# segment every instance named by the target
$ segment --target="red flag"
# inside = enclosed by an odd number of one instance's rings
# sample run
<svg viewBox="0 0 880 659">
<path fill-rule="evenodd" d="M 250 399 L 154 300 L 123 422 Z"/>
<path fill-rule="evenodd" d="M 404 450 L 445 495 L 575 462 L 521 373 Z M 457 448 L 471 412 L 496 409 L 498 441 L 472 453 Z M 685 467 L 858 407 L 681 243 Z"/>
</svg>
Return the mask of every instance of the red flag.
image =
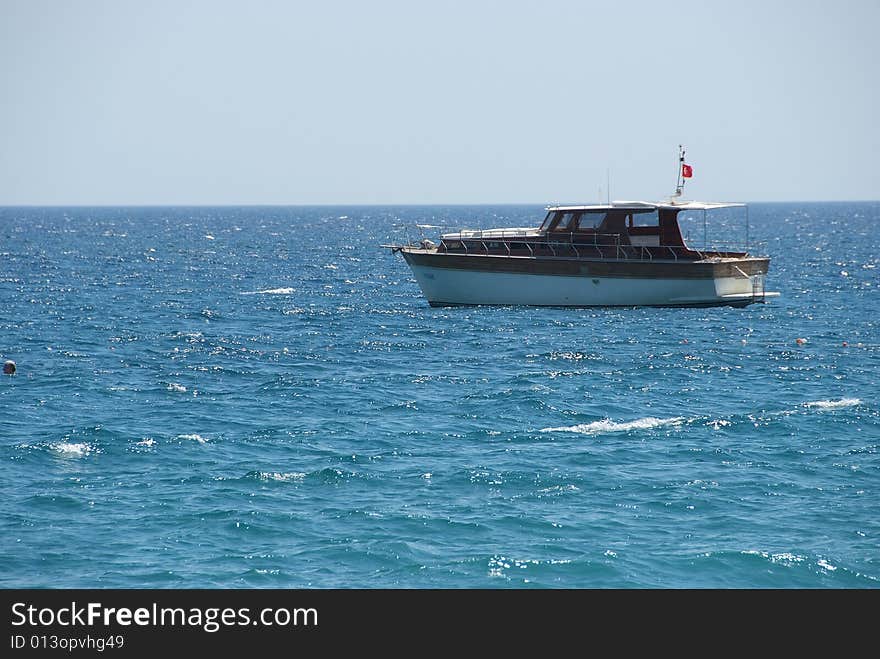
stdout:
<svg viewBox="0 0 880 659">
<path fill-rule="evenodd" d="M 682 178 L 691 178 L 693 173 L 692 167 L 690 165 L 682 163 Z"/>
</svg>

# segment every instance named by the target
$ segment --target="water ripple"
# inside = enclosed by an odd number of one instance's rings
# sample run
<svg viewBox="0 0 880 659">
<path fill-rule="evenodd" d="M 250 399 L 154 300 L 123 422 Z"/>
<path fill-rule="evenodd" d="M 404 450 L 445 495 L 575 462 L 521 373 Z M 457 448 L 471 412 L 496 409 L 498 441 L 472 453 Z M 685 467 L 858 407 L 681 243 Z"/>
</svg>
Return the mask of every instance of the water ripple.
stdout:
<svg viewBox="0 0 880 659">
<path fill-rule="evenodd" d="M 1 587 L 373 587 L 576 588 L 663 587 L 876 588 L 880 459 L 880 335 L 875 228 L 880 220 L 880 203 L 853 204 L 756 204 L 750 210 L 752 238 L 764 242 L 773 259 L 766 283 L 782 296 L 744 309 L 624 309 L 430 308 L 403 260 L 377 246 L 406 239 L 406 225 L 523 226 L 543 215 L 541 207 L 2 208 L 0 360 L 13 359 L 19 370 L 0 382 Z M 739 238 L 742 224 L 723 214 L 709 228 L 718 240 Z"/>
</svg>

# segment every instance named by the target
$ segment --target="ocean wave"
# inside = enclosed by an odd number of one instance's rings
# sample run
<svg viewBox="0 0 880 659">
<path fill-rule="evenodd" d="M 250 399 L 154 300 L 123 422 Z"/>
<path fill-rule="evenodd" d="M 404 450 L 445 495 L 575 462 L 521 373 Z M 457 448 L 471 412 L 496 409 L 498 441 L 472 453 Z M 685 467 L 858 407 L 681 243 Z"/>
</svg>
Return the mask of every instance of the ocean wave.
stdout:
<svg viewBox="0 0 880 659">
<path fill-rule="evenodd" d="M 261 472 L 260 471 L 247 473 L 246 477 L 264 481 L 291 482 L 300 482 L 306 478 L 307 474 L 303 472 Z"/>
<path fill-rule="evenodd" d="M 538 490 L 537 497 L 556 496 L 560 496 L 568 494 L 572 494 L 580 492 L 580 488 L 573 484 L 567 484 L 563 485 L 556 485 L 544 488 Z"/>
<path fill-rule="evenodd" d="M 50 448 L 60 454 L 66 457 L 84 457 L 89 455 L 93 452 L 99 452 L 94 447 L 87 443 L 81 442 L 77 443 L 69 442 L 58 442 L 50 445 Z"/>
<path fill-rule="evenodd" d="M 332 467 L 328 467 L 308 472 L 274 472 L 257 470 L 248 472 L 241 477 L 241 480 L 286 483 L 312 483 L 337 484 L 358 477 L 355 473 Z"/>
<path fill-rule="evenodd" d="M 295 293 L 297 289 L 290 287 L 282 287 L 280 288 L 269 289 L 254 291 L 249 291 L 241 293 L 244 295 L 254 295 L 258 294 L 277 295 L 287 295 Z"/>
<path fill-rule="evenodd" d="M 808 557 L 788 552 L 782 552 L 774 553 L 758 550 L 744 550 L 739 553 L 749 556 L 757 556 L 770 561 L 771 563 L 790 566 L 808 561 Z"/>
<path fill-rule="evenodd" d="M 334 484 L 346 481 L 356 477 L 356 474 L 343 469 L 327 467 L 320 470 L 312 472 L 307 476 L 311 479 L 314 479 L 325 484 Z"/>
<path fill-rule="evenodd" d="M 167 391 L 180 392 L 186 392 L 187 388 L 184 386 L 177 383 L 172 382 L 167 385 Z"/>
<path fill-rule="evenodd" d="M 544 428 L 539 432 L 568 432 L 593 435 L 651 429 L 666 426 L 678 426 L 685 422 L 685 417 L 675 417 L 663 419 L 654 417 L 647 417 L 627 422 L 616 422 L 610 419 L 606 419 L 589 423 L 563 427 L 556 427 Z"/>
<path fill-rule="evenodd" d="M 512 558 L 502 555 L 494 555 L 488 559 L 488 571 L 487 576 L 491 578 L 508 578 L 508 570 L 516 571 L 539 568 L 545 568 L 549 566 L 568 566 L 573 563 L 571 559 L 525 559 Z"/>
<path fill-rule="evenodd" d="M 832 572 L 837 571 L 838 567 L 829 562 L 826 558 L 819 557 L 814 560 L 809 557 L 788 552 L 773 553 L 765 551 L 755 550 L 745 550 L 741 552 L 743 555 L 758 556 L 764 559 L 768 560 L 772 563 L 790 567 L 800 564 L 810 564 L 814 563 L 822 572 Z"/>
<path fill-rule="evenodd" d="M 182 434 L 176 436 L 177 439 L 193 441 L 197 441 L 198 443 L 203 444 L 207 443 L 210 440 L 198 434 Z"/>
<path fill-rule="evenodd" d="M 822 400 L 803 403 L 804 407 L 824 410 L 845 408 L 861 404 L 862 400 L 855 398 L 846 398 L 848 399 L 832 400 Z"/>
<path fill-rule="evenodd" d="M 183 338 L 187 339 L 191 342 L 199 341 L 203 340 L 203 336 L 202 332 L 194 331 L 186 332 L 182 332 L 178 331 L 171 335 L 172 338 Z"/>
</svg>

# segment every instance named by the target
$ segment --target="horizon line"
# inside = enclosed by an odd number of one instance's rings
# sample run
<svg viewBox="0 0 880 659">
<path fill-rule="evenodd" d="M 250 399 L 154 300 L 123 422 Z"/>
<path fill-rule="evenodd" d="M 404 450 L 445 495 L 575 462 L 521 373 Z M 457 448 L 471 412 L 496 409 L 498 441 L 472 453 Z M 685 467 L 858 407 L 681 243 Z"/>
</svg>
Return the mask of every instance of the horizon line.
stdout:
<svg viewBox="0 0 880 659">
<path fill-rule="evenodd" d="M 394 207 L 485 206 L 489 207 L 510 206 L 528 206 L 545 207 L 569 204 L 565 201 L 554 201 L 552 202 L 430 202 L 426 203 L 404 202 L 394 202 L 390 203 L 374 202 L 363 203 L 357 202 L 241 203 L 66 203 L 0 203 L 0 208 L 291 208 L 314 207 L 369 207 L 373 208 Z M 847 199 L 767 200 L 738 202 L 751 205 L 760 204 L 786 204 L 797 203 L 820 204 L 855 203 L 880 203 L 879 199 Z M 570 202 L 578 204 L 583 202 Z"/>
</svg>

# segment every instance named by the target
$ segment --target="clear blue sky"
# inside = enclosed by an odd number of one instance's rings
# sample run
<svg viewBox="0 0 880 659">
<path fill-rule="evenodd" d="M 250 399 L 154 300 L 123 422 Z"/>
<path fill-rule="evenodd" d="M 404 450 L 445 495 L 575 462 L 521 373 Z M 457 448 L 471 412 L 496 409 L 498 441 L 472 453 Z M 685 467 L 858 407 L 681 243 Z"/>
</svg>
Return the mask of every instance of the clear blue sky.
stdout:
<svg viewBox="0 0 880 659">
<path fill-rule="evenodd" d="M 0 0 L 0 204 L 253 204 L 534 203 L 595 201 L 610 170 L 612 198 L 655 200 L 674 188 L 678 143 L 686 145 L 694 173 L 685 196 L 709 200 L 880 200 L 880 1 L 561 1 L 509 2 L 333 1 Z"/>
</svg>

